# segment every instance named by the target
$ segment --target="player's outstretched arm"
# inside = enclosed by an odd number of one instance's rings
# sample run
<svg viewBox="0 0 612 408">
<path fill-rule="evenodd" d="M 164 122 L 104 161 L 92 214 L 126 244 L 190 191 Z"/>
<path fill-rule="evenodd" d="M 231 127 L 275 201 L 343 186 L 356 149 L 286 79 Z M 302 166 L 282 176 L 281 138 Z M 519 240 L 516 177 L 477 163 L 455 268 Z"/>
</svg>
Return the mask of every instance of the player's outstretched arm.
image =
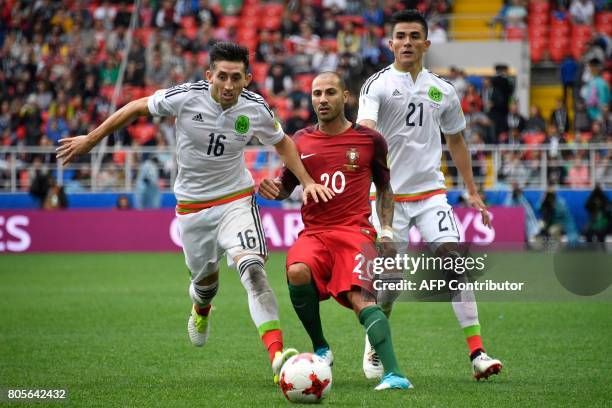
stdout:
<svg viewBox="0 0 612 408">
<path fill-rule="evenodd" d="M 487 227 L 491 228 L 490 216 L 484 203 L 478 194 L 478 190 L 474 181 L 472 169 L 471 158 L 464 140 L 462 132 L 454 134 L 444 134 L 452 159 L 456 166 L 466 185 L 468 194 L 468 199 L 471 206 L 478 209 L 481 213 L 483 222 Z"/>
<path fill-rule="evenodd" d="M 317 203 L 319 202 L 319 198 L 326 202 L 333 197 L 334 194 L 331 189 L 319 184 L 316 184 L 305 168 L 300 158 L 294 143 L 286 134 L 285 136 L 281 141 L 274 145 L 277 152 L 286 166 L 297 178 L 303 187 L 303 201 L 306 205 L 308 201 L 308 196 L 312 196 L 313 200 Z"/>
<path fill-rule="evenodd" d="M 103 123 L 87 135 L 65 138 L 59 140 L 60 146 L 56 149 L 57 155 L 57 159 L 62 161 L 64 165 L 73 160 L 76 156 L 87 153 L 105 137 L 116 130 L 124 127 L 136 118 L 137 116 L 149 114 L 147 103 L 149 97 L 145 97 L 131 102 L 127 104 L 107 118 Z"/>
<path fill-rule="evenodd" d="M 258 192 L 260 196 L 266 199 L 271 200 L 283 200 L 289 197 L 294 189 L 290 191 L 286 189 L 280 179 L 265 179 L 260 183 Z"/>
</svg>

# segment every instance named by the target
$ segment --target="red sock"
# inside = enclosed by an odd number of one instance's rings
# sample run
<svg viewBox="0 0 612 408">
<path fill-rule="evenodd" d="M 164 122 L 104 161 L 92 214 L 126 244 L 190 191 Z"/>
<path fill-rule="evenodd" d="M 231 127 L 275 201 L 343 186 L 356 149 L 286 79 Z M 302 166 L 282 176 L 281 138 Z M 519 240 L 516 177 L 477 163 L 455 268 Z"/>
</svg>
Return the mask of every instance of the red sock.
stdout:
<svg viewBox="0 0 612 408">
<path fill-rule="evenodd" d="M 272 362 L 277 351 L 282 351 L 283 347 L 282 332 L 279 328 L 265 332 L 261 337 L 263 342 L 268 351 L 271 363 Z"/>
<path fill-rule="evenodd" d="M 197 314 L 198 314 L 201 316 L 208 316 L 209 313 L 211 308 L 211 304 L 208 305 L 204 307 L 200 307 L 199 305 L 195 304 L 194 307 L 195 310 Z"/>
<path fill-rule="evenodd" d="M 475 351 L 480 350 L 484 351 L 482 343 L 482 340 L 480 335 L 474 335 L 466 338 L 468 345 L 468 346 L 470 350 L 470 354 L 473 354 Z"/>
</svg>

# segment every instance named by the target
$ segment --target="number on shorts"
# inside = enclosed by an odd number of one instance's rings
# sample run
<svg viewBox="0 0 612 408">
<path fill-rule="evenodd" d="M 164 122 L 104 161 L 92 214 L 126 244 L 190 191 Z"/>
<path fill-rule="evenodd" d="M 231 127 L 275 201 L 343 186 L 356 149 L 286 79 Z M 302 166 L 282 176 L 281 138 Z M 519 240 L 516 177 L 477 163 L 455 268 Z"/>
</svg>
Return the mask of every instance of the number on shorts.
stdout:
<svg viewBox="0 0 612 408">
<path fill-rule="evenodd" d="M 439 221 L 438 227 L 440 232 L 444 232 L 449 230 L 448 226 L 443 226 L 444 221 L 448 216 L 448 223 L 453 230 L 453 231 L 457 231 L 457 230 L 454 223 L 454 218 L 452 212 L 452 210 L 448 210 L 448 212 L 446 212 L 442 210 L 441 210 L 437 212 L 437 215 L 441 217 Z"/>
<path fill-rule="evenodd" d="M 331 189 L 337 194 L 341 193 L 345 190 L 346 180 L 344 174 L 340 171 L 335 171 L 331 177 L 328 173 L 323 173 L 320 178 L 325 187 L 329 187 L 330 181 L 331 178 Z M 338 182 L 339 179 L 339 184 Z"/>
<path fill-rule="evenodd" d="M 240 240 L 242 248 L 245 249 L 254 249 L 256 246 L 256 239 L 252 234 L 255 232 L 251 228 L 243 232 L 239 232 L 237 235 Z"/>
<path fill-rule="evenodd" d="M 365 281 L 371 281 L 373 269 L 373 265 L 371 260 L 366 260 L 366 258 L 363 254 L 359 253 L 353 259 L 358 262 L 352 272 L 358 274 L 358 279 Z M 366 266 L 365 270 L 361 270 L 365 263 L 365 267 Z"/>
</svg>

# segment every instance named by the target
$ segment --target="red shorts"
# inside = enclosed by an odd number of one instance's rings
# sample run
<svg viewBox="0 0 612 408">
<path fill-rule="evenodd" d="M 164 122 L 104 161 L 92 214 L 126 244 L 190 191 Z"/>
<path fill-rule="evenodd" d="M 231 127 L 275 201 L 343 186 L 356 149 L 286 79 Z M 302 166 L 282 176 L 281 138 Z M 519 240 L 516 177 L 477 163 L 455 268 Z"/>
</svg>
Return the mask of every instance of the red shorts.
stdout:
<svg viewBox="0 0 612 408">
<path fill-rule="evenodd" d="M 287 256 L 286 267 L 296 263 L 304 263 L 310 268 L 313 280 L 318 291 L 320 300 L 326 300 L 331 296 L 344 306 L 351 308 L 346 295 L 355 286 L 361 288 L 371 294 L 373 293 L 371 267 L 369 274 L 367 266 L 369 260 L 376 256 L 376 250 L 372 231 L 369 236 L 359 230 L 354 231 L 340 230 L 331 230 L 315 233 L 304 231 L 290 249 Z"/>
</svg>

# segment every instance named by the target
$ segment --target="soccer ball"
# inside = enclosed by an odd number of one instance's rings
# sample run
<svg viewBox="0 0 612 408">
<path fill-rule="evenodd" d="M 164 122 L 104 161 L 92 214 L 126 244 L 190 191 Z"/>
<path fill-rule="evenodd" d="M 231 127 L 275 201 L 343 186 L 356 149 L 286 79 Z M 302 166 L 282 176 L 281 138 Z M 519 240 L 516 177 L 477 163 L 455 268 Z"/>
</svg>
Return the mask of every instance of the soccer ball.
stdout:
<svg viewBox="0 0 612 408">
<path fill-rule="evenodd" d="M 289 401 L 299 403 L 316 403 L 321 401 L 330 392 L 332 383 L 332 376 L 331 369 L 323 359 L 316 355 L 311 353 L 302 353 L 292 357 L 286 361 L 281 370 L 280 377 L 280 386 L 284 395 Z"/>
</svg>

